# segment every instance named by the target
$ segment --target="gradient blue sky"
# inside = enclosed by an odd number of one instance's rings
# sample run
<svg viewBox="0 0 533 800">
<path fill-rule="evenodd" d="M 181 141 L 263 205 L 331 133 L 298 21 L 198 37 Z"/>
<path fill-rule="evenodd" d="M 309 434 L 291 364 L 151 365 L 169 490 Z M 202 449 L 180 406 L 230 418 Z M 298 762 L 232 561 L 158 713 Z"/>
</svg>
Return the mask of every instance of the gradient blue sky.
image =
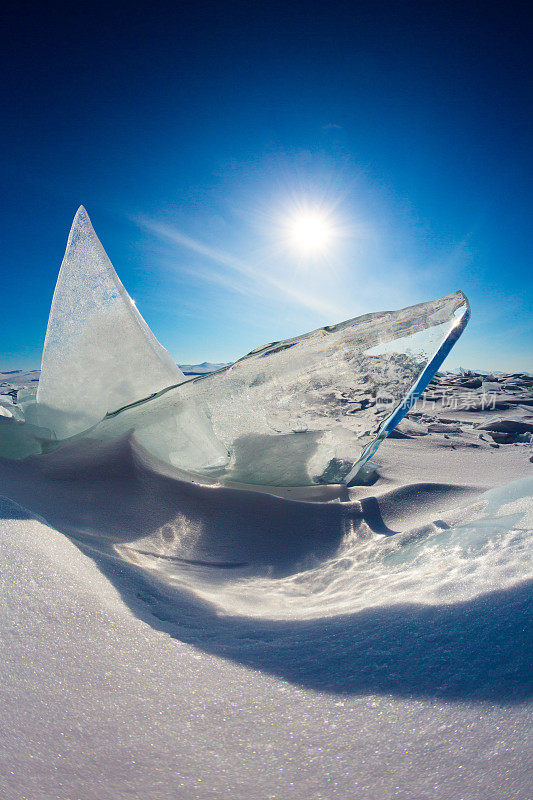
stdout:
<svg viewBox="0 0 533 800">
<path fill-rule="evenodd" d="M 366 312 L 405 306 L 462 288 L 472 304 L 472 322 L 446 364 L 510 371 L 533 370 L 531 235 L 531 35 L 524 3 L 478 4 L 428 2 L 236 3 L 109 4 L 78 5 L 14 3 L 8 9 L 1 50 L 3 124 L 0 135 L 1 217 L 0 370 L 38 367 L 51 298 L 72 217 L 82 202 L 125 285 L 158 338 L 179 363 L 233 360 L 258 345 Z M 326 209 L 338 234 L 323 257 L 304 258 L 285 244 L 284 224 L 294 210 L 308 204 Z"/>
</svg>

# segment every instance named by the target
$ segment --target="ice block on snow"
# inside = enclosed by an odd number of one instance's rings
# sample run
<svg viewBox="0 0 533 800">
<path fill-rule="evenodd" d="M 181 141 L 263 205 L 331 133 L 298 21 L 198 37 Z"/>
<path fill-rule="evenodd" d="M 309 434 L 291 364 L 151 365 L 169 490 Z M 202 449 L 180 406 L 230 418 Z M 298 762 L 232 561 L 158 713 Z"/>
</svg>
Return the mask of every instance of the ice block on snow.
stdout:
<svg viewBox="0 0 533 800">
<path fill-rule="evenodd" d="M 55 290 L 45 342 L 40 383 L 35 402 L 22 402 L 12 418 L 0 418 L 0 453 L 14 458 L 60 446 L 62 440 L 72 436 L 106 439 L 130 435 L 152 456 L 197 478 L 235 484 L 282 486 L 351 482 L 357 480 L 361 469 L 423 391 L 468 323 L 470 308 L 462 291 L 396 311 L 372 313 L 255 349 L 232 365 L 188 381 L 154 337 L 125 290 L 94 231 L 83 206 L 76 214 Z"/>
</svg>

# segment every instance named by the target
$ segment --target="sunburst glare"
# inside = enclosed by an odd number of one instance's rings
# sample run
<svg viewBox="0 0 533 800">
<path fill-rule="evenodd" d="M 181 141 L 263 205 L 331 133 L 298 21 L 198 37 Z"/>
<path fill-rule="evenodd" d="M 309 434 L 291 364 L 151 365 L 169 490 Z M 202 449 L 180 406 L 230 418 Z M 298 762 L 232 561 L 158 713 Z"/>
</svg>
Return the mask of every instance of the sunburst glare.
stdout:
<svg viewBox="0 0 533 800">
<path fill-rule="evenodd" d="M 287 224 L 289 243 L 302 254 L 309 255 L 324 254 L 332 243 L 335 236 L 335 229 L 327 214 L 319 210 L 302 210 L 290 218 Z"/>
</svg>

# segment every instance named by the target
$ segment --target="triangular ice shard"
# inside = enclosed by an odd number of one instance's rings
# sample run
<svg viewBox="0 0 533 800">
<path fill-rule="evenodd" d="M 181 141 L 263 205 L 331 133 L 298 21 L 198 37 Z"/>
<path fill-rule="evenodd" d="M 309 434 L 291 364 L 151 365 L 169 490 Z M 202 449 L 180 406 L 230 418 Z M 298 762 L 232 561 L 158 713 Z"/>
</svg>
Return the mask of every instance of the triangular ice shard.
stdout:
<svg viewBox="0 0 533 800">
<path fill-rule="evenodd" d="M 155 338 L 123 286 L 93 228 L 85 208 L 81 205 L 74 218 L 54 294 L 46 334 L 37 399 L 40 423 L 49 423 L 48 416 L 53 418 L 53 431 L 60 438 L 83 430 L 102 419 L 107 413 L 183 380 L 184 376 L 166 351 Z"/>
</svg>

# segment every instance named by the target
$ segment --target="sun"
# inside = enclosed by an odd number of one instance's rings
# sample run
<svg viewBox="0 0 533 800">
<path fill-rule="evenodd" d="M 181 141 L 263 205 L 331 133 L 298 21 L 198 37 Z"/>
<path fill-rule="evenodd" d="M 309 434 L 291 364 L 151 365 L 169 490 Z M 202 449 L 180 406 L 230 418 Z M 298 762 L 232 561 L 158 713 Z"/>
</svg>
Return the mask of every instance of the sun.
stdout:
<svg viewBox="0 0 533 800">
<path fill-rule="evenodd" d="M 295 215 L 289 220 L 288 227 L 289 240 L 292 246 L 303 254 L 310 255 L 324 253 L 330 245 L 334 235 L 333 227 L 325 213 L 320 211 L 308 210 L 310 211 L 302 211 Z"/>
</svg>

